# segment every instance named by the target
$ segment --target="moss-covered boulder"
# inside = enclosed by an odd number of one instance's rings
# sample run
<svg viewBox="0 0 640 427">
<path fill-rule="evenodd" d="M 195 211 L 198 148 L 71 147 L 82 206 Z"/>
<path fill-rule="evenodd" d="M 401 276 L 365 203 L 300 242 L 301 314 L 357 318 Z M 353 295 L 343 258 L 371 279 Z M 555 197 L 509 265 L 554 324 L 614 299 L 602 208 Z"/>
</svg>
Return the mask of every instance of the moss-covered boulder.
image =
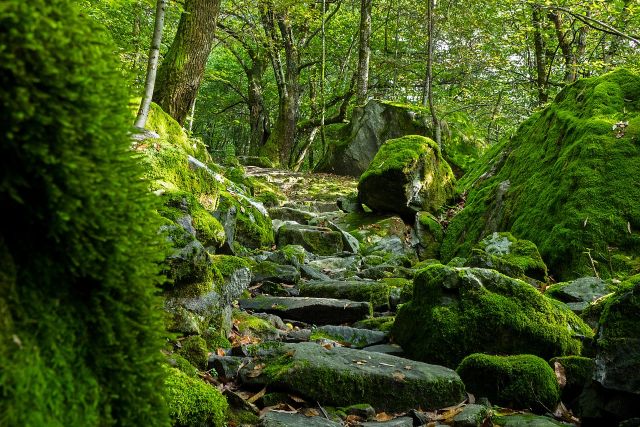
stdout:
<svg viewBox="0 0 640 427">
<path fill-rule="evenodd" d="M 593 336 L 591 329 L 563 304 L 542 295 L 530 285 L 522 281 L 508 277 L 492 270 L 471 268 L 456 268 L 436 264 L 419 271 L 414 278 L 413 299 L 400 307 L 392 332 L 395 342 L 401 345 L 408 355 L 419 360 L 451 366 L 455 366 L 467 355 L 478 352 L 509 354 L 533 354 L 547 359 L 560 355 L 580 354 L 582 347 L 581 338 Z"/>
<path fill-rule="evenodd" d="M 451 168 L 443 158 L 437 144 L 428 138 L 416 135 L 412 135 L 390 140 L 384 143 L 367 169 L 361 176 L 358 186 L 359 200 L 374 211 L 397 213 L 411 222 L 418 211 L 425 211 L 436 213 L 453 194 L 455 181 Z"/>
<path fill-rule="evenodd" d="M 459 403 L 463 398 L 464 386 L 457 374 L 453 370 L 384 354 L 339 347 L 328 349 L 315 343 L 282 344 L 266 353 L 263 357 L 255 359 L 240 370 L 240 375 L 244 383 L 285 387 L 323 404 L 346 406 L 358 402 L 367 403 L 379 410 L 403 411 L 420 406 L 425 409 L 435 409 Z"/>
<path fill-rule="evenodd" d="M 311 281 L 303 283 L 299 287 L 301 296 L 328 298 L 342 299 L 354 301 L 363 301 L 370 302 L 374 308 L 389 309 L 391 286 L 383 281 L 358 281 L 354 280 L 348 281 L 335 281 Z"/>
<path fill-rule="evenodd" d="M 505 406 L 515 409 L 531 409 L 541 412 L 553 411 L 560 399 L 559 387 L 554 372 L 545 360 L 533 355 L 496 356 L 476 353 L 465 357 L 456 370 L 461 377 L 468 391 L 479 397 L 486 397 L 494 404 Z"/>
<path fill-rule="evenodd" d="M 341 233 L 325 227 L 320 227 L 290 223 L 286 223 L 279 228 L 277 234 L 277 243 L 280 248 L 289 245 L 298 245 L 310 252 L 317 255 L 331 255 L 337 253 L 342 252 L 344 247 L 343 238 Z"/>
<path fill-rule="evenodd" d="M 472 252 L 465 262 L 465 266 L 494 269 L 508 276 L 524 280 L 530 278 L 539 281 L 547 281 L 547 267 L 542 259 L 536 246 L 532 241 L 517 239 L 510 233 L 506 232 L 498 233 L 496 232 L 491 235 L 483 239 Z"/>
<path fill-rule="evenodd" d="M 549 361 L 550 366 L 554 369 L 561 391 L 562 400 L 569 408 L 574 408 L 576 404 L 576 400 L 586 386 L 590 384 L 593 376 L 595 367 L 594 360 L 590 358 L 578 356 L 555 357 Z"/>
<path fill-rule="evenodd" d="M 416 252 L 410 241 L 405 238 L 411 234 L 411 228 L 398 215 L 385 215 L 370 213 L 358 212 L 345 215 L 337 219 L 336 224 L 353 236 L 359 241 L 360 251 L 363 255 L 372 255 L 381 256 L 385 262 L 392 256 L 408 256 L 416 259 Z"/>
<path fill-rule="evenodd" d="M 623 69 L 602 76 L 581 80 L 563 89 L 552 103 L 523 123 L 513 138 L 492 149 L 487 158 L 461 180 L 460 187 L 468 192 L 465 208 L 451 221 L 441 250 L 445 261 L 457 255 L 467 256 L 476 243 L 495 231 L 511 231 L 515 236 L 535 242 L 553 277 L 566 280 L 594 274 L 594 269 L 603 278 L 637 269 L 640 250 L 640 203 L 640 187 L 633 181 L 640 159 L 640 76 Z"/>
<path fill-rule="evenodd" d="M 165 382 L 166 394 L 166 400 L 173 425 L 189 427 L 208 426 L 226 426 L 226 412 L 228 408 L 227 401 L 218 389 L 204 382 L 198 378 L 191 377 L 175 368 L 165 368 L 168 374 Z"/>
<path fill-rule="evenodd" d="M 0 204 L 3 218 L 0 227 L 0 424 L 10 426 L 76 426 L 137 425 L 164 426 L 169 424 L 163 394 L 162 348 L 164 331 L 158 311 L 157 286 L 161 281 L 158 263 L 165 257 L 165 245 L 157 231 L 160 224 L 155 196 L 148 192 L 142 169 L 130 151 L 130 119 L 127 107 L 127 97 L 108 36 L 69 0 L 7 0 L 0 7 Z"/>
</svg>

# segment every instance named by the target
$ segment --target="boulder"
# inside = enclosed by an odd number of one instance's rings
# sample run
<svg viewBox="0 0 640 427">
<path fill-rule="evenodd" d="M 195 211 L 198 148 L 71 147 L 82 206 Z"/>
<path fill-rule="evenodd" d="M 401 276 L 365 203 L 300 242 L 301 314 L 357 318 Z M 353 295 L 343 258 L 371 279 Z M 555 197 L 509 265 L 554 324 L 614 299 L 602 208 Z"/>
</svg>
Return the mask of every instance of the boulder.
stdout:
<svg viewBox="0 0 640 427">
<path fill-rule="evenodd" d="M 427 135 L 427 130 L 418 107 L 403 105 L 377 100 L 371 100 L 363 107 L 354 109 L 350 124 L 339 131 L 335 139 L 329 144 L 327 152 L 316 167 L 315 171 L 358 177 L 365 171 L 374 158 L 380 147 L 386 140 L 409 135 Z"/>
<path fill-rule="evenodd" d="M 468 256 L 477 242 L 497 231 L 510 231 L 520 238 L 534 242 L 552 274 L 559 280 L 569 280 L 594 274 L 594 267 L 602 279 L 631 272 L 638 261 L 640 252 L 640 203 L 640 186 L 633 184 L 640 158 L 640 75 L 621 69 L 604 75 L 580 80 L 564 88 L 552 103 L 523 123 L 514 136 L 491 150 L 490 158 L 467 173 L 459 183 L 459 190 L 467 193 L 463 210 L 454 217 L 450 224 L 441 249 L 444 262 L 456 256 Z M 629 126 L 619 127 L 622 117 Z"/>
<path fill-rule="evenodd" d="M 441 243 L 444 237 L 444 230 L 439 220 L 433 215 L 428 212 L 418 212 L 416 215 L 414 225 L 414 233 L 417 240 L 415 244 L 419 258 L 422 260 L 438 258 Z"/>
<path fill-rule="evenodd" d="M 456 371 L 461 377 L 467 388 L 467 391 L 479 397 L 486 397 L 494 404 L 508 407 L 514 409 L 532 409 L 539 412 L 546 412 L 554 409 L 560 399 L 559 388 L 554 371 L 545 360 L 533 355 L 495 356 L 477 353 L 468 356 L 461 362 Z"/>
<path fill-rule="evenodd" d="M 383 144 L 370 165 L 360 178 L 358 186 L 359 200 L 374 211 L 397 213 L 411 223 L 417 211 L 425 211 L 435 213 L 453 196 L 455 180 L 451 169 L 440 153 L 438 145 L 430 139 L 420 136 L 413 135 L 387 141 Z"/>
<path fill-rule="evenodd" d="M 277 236 L 277 245 L 280 247 L 288 245 L 300 245 L 310 252 L 319 255 L 331 255 L 343 251 L 343 237 L 341 233 L 334 231 L 329 228 L 295 224 L 291 223 L 285 223 L 278 229 Z"/>
<path fill-rule="evenodd" d="M 240 377 L 245 384 L 280 386 L 324 404 L 340 406 L 348 406 L 355 402 L 368 403 L 378 410 L 405 411 L 418 406 L 427 409 L 435 409 L 457 404 L 464 399 L 464 386 L 459 377 L 453 370 L 439 366 L 422 363 L 380 353 L 368 352 L 342 347 L 327 348 L 314 343 L 279 344 L 273 348 L 270 355 L 256 359 L 240 370 Z"/>
<path fill-rule="evenodd" d="M 400 307 L 392 332 L 395 341 L 402 346 L 407 354 L 416 359 L 455 367 L 468 354 L 479 352 L 507 354 L 533 354 L 548 359 L 561 355 L 581 354 L 583 338 L 592 336 L 592 330 L 563 304 L 542 295 L 530 285 L 522 281 L 508 277 L 492 270 L 473 268 L 457 268 L 433 264 L 415 274 L 412 300 Z"/>
<path fill-rule="evenodd" d="M 411 227 L 405 224 L 403 220 L 397 215 L 384 215 L 369 213 L 353 213 L 342 216 L 334 221 L 336 225 L 347 232 L 358 240 L 361 254 L 366 255 L 376 255 L 381 256 L 386 260 L 390 255 L 397 256 L 407 256 L 416 258 L 416 252 L 412 244 L 408 238 L 411 234 Z"/>
<path fill-rule="evenodd" d="M 576 313 L 580 313 L 584 310 L 594 301 L 614 291 L 615 287 L 597 277 L 583 277 L 573 281 L 560 283 L 552 285 L 545 290 L 545 295 L 559 300 L 565 303 Z"/>
<path fill-rule="evenodd" d="M 252 276 L 251 283 L 253 284 L 266 281 L 277 283 L 297 284 L 300 279 L 300 273 L 297 268 L 291 265 L 282 265 L 269 261 L 262 261 L 252 268 Z"/>
<path fill-rule="evenodd" d="M 300 413 L 291 413 L 275 411 L 268 411 L 261 419 L 260 427 L 338 427 L 342 426 L 342 423 L 332 421 L 323 417 L 319 416 L 308 417 Z"/>
<path fill-rule="evenodd" d="M 297 320 L 308 323 L 315 324 L 350 323 L 363 319 L 371 313 L 371 305 L 367 302 L 356 302 L 347 300 L 324 298 L 292 297 L 280 297 L 260 296 L 255 298 L 238 300 L 242 309 L 274 314 L 285 319 Z"/>
<path fill-rule="evenodd" d="M 473 251 L 464 266 L 494 269 L 508 276 L 528 281 L 527 277 L 539 281 L 545 281 L 547 278 L 547 268 L 543 261 L 535 244 L 531 241 L 518 239 L 514 237 L 511 233 L 505 232 L 499 233 L 495 232 L 482 240 Z"/>
<path fill-rule="evenodd" d="M 557 421 L 551 418 L 539 415 L 529 414 L 498 414 L 490 418 L 494 425 L 505 427 L 570 427 L 574 425 Z"/>
</svg>

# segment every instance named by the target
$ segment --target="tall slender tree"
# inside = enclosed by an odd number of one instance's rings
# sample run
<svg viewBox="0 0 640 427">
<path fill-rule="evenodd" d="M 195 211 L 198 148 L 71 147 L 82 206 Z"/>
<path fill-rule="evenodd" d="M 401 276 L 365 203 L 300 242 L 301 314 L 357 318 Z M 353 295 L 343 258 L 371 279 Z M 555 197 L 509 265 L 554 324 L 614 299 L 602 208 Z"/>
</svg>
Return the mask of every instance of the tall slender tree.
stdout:
<svg viewBox="0 0 640 427">
<path fill-rule="evenodd" d="M 157 0 L 156 7 L 154 30 L 149 54 L 147 70 L 143 96 L 141 102 L 134 125 L 139 128 L 144 128 L 146 124 L 154 90 L 160 53 L 160 49 L 164 25 L 164 21 L 167 4 L 167 0 Z"/>
<path fill-rule="evenodd" d="M 372 4 L 372 0 L 361 0 L 360 13 L 359 38 L 359 53 L 357 77 L 357 88 L 356 101 L 358 105 L 364 104 L 367 99 L 368 81 L 369 77 L 370 47 L 371 27 L 372 23 L 371 18 Z"/>
<path fill-rule="evenodd" d="M 185 9 L 181 17 L 176 35 L 158 72 L 157 84 L 152 99 L 179 123 L 183 125 L 195 100 L 213 44 L 216 22 L 220 6 L 220 0 L 186 0 Z"/>
</svg>

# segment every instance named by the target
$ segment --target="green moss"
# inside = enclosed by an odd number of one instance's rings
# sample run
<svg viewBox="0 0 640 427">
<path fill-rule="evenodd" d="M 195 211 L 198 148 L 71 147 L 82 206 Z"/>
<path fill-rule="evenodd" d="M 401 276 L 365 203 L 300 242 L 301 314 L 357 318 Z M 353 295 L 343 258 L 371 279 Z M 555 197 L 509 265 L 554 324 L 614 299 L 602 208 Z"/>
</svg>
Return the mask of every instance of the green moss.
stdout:
<svg viewBox="0 0 640 427">
<path fill-rule="evenodd" d="M 184 357 L 191 364 L 199 369 L 205 370 L 208 358 L 208 353 L 207 345 L 204 339 L 197 335 L 190 336 L 181 341 L 180 346 L 178 349 L 178 354 Z"/>
<path fill-rule="evenodd" d="M 483 354 L 473 354 L 464 358 L 457 369 L 468 391 L 479 397 L 488 397 L 492 403 L 516 409 L 525 409 L 530 408 L 536 411 L 549 412 L 553 410 L 560 399 L 558 384 L 553 369 L 541 358 L 531 355 L 495 356 Z"/>
<path fill-rule="evenodd" d="M 225 415 L 228 408 L 227 402 L 218 389 L 205 383 L 199 379 L 193 378 L 174 368 L 168 368 L 166 383 L 166 400 L 169 407 L 169 412 L 174 424 L 187 427 L 195 427 L 204 425 L 223 426 L 227 424 Z"/>
<path fill-rule="evenodd" d="M 156 211 L 156 201 L 148 192 L 140 166 L 130 151 L 130 117 L 126 107 L 128 98 L 114 56 L 114 49 L 103 29 L 92 22 L 69 0 L 2 1 L 0 17 L 0 197 L 3 219 L 0 225 L 0 397 L 0 424 L 14 426 L 163 426 L 169 423 L 163 399 L 162 345 L 164 335 L 156 287 L 161 281 L 158 264 L 165 256 L 165 244 L 157 231 L 161 224 Z"/>
<path fill-rule="evenodd" d="M 389 307 L 389 299 L 391 288 L 389 285 L 381 281 L 375 282 L 330 282 L 324 283 L 302 284 L 299 287 L 301 296 L 342 299 L 354 301 L 361 301 L 370 302 L 372 307 Z"/>
<path fill-rule="evenodd" d="M 640 188 L 631 181 L 640 160 L 640 123 L 637 119 L 640 109 L 638 90 L 640 77 L 625 70 L 619 70 L 602 76 L 581 80 L 565 88 L 552 104 L 523 123 L 513 139 L 491 149 L 481 166 L 468 173 L 460 183 L 462 190 L 468 190 L 465 208 L 451 222 L 441 249 L 443 258 L 447 260 L 457 255 L 467 256 L 474 244 L 493 231 L 509 230 L 515 235 L 535 243 L 554 276 L 563 280 L 594 274 L 594 268 L 602 278 L 618 275 L 620 270 L 628 274 L 640 250 L 640 234 L 633 230 L 640 230 Z M 630 121 L 623 135 L 612 129 L 618 121 Z M 615 265 L 619 261 L 628 266 Z"/>
<path fill-rule="evenodd" d="M 593 333 L 582 321 L 563 304 L 542 295 L 529 284 L 503 275 L 494 271 L 482 269 L 454 268 L 435 264 L 419 271 L 414 278 L 414 298 L 400 308 L 392 332 L 395 340 L 412 357 L 432 363 L 454 366 L 465 356 L 474 352 L 484 352 L 514 354 L 531 353 L 548 359 L 557 355 L 580 354 L 582 345 L 578 336 L 592 337 Z"/>
<path fill-rule="evenodd" d="M 442 157 L 440 150 L 436 143 L 429 139 L 418 135 L 411 135 L 389 140 L 383 143 L 376 155 L 367 169 L 361 176 L 358 185 L 359 197 L 361 201 L 375 211 L 397 212 L 406 217 L 412 219 L 416 211 L 421 210 L 436 212 L 453 194 L 454 177 L 450 167 Z M 415 181 L 419 181 L 421 185 L 420 190 L 416 194 L 412 193 Z"/>
<path fill-rule="evenodd" d="M 547 281 L 547 268 L 540 255 L 536 246 L 532 241 L 517 239 L 511 233 L 503 232 L 501 233 L 494 233 L 481 241 L 468 259 L 466 265 L 476 267 L 480 267 L 491 268 L 511 277 L 522 279 L 529 277 L 541 281 Z"/>
<path fill-rule="evenodd" d="M 212 260 L 213 267 L 218 270 L 222 277 L 226 278 L 230 276 L 239 269 L 246 268 L 251 268 L 251 264 L 245 259 L 240 257 L 225 255 L 213 255 L 209 258 Z"/>
<path fill-rule="evenodd" d="M 234 323 L 241 335 L 249 335 L 255 337 L 269 336 L 277 333 L 277 329 L 272 324 L 265 320 L 239 310 L 234 310 L 233 315 Z"/>
<path fill-rule="evenodd" d="M 570 387 L 581 387 L 589 383 L 592 379 L 595 367 L 594 360 L 590 358 L 578 356 L 555 357 L 549 361 L 550 366 L 553 368 L 556 363 L 560 364 L 563 368 L 566 380 L 566 384 L 565 388 Z"/>
<path fill-rule="evenodd" d="M 280 249 L 285 259 L 289 264 L 294 265 L 300 265 L 304 263 L 306 256 L 306 252 L 302 246 L 296 245 L 286 245 Z"/>
<path fill-rule="evenodd" d="M 191 364 L 188 360 L 178 354 L 173 353 L 170 357 L 169 363 L 174 366 L 182 372 L 189 376 L 189 377 L 198 378 L 198 369 Z M 170 362 L 173 361 L 173 363 Z"/>
<path fill-rule="evenodd" d="M 605 301 L 599 321 L 599 328 L 597 338 L 597 344 L 599 349 L 606 351 L 622 351 L 627 346 L 635 346 L 640 336 L 640 323 L 637 316 L 640 309 L 640 276 L 635 276 L 629 280 L 620 284 L 618 290 L 609 298 Z M 634 366 L 640 366 L 640 360 L 637 360 L 637 351 L 631 357 L 635 358 Z"/>
<path fill-rule="evenodd" d="M 221 332 L 215 329 L 211 328 L 209 330 L 202 334 L 202 336 L 206 343 L 207 348 L 214 350 L 222 348 L 225 349 L 229 349 L 233 346 L 225 336 L 221 335 Z"/>
<path fill-rule="evenodd" d="M 389 331 L 392 327 L 395 320 L 395 316 L 382 316 L 380 317 L 374 317 L 367 319 L 361 320 L 355 323 L 352 327 L 358 328 L 376 330 L 385 331 Z"/>
<path fill-rule="evenodd" d="M 244 203 L 240 201 L 230 193 L 223 191 L 220 195 L 219 211 L 226 212 L 232 208 L 236 208 L 236 228 L 234 238 L 238 243 L 249 248 L 267 248 L 272 246 L 274 242 L 274 235 L 270 218 L 262 213 L 254 206 L 249 203 Z"/>
<path fill-rule="evenodd" d="M 260 424 L 260 420 L 259 416 L 250 411 L 246 410 L 229 407 L 226 413 L 226 417 L 229 425 L 242 426 L 255 426 Z"/>
</svg>

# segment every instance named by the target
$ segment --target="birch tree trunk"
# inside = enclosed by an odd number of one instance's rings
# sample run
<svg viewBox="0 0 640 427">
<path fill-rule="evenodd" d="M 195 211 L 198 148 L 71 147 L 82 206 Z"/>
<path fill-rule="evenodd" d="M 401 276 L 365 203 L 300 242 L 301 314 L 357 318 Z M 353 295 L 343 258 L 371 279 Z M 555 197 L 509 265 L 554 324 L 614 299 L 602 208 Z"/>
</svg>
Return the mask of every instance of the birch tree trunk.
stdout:
<svg viewBox="0 0 640 427">
<path fill-rule="evenodd" d="M 144 128 L 147 120 L 154 91 L 159 58 L 159 52 L 163 33 L 165 12 L 167 4 L 167 0 L 157 0 L 154 30 L 151 46 L 149 54 L 147 70 L 143 96 L 141 102 L 134 125 L 135 127 Z"/>
<path fill-rule="evenodd" d="M 357 88 L 356 101 L 358 105 L 363 105 L 367 99 L 368 81 L 369 73 L 370 51 L 371 21 L 372 0 L 361 0 L 360 22 L 359 29 L 359 54 L 357 78 Z"/>
</svg>

